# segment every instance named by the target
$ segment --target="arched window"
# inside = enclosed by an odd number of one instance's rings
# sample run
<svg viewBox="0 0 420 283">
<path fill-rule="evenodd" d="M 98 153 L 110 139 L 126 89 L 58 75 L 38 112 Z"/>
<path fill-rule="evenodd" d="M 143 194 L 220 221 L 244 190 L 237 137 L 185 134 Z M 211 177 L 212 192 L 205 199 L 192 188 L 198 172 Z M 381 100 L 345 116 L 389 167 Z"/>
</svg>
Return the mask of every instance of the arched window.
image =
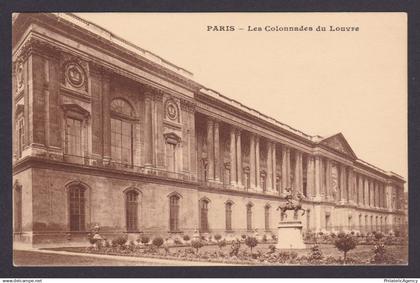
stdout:
<svg viewBox="0 0 420 283">
<path fill-rule="evenodd" d="M 247 229 L 248 231 L 252 231 L 252 204 L 248 204 L 246 208 L 247 210 Z"/>
<path fill-rule="evenodd" d="M 232 216 L 232 204 L 231 202 L 227 202 L 225 205 L 225 209 L 226 221 L 225 219 L 226 227 L 226 231 L 232 231 L 232 224 L 231 220 Z"/>
<path fill-rule="evenodd" d="M 203 232 L 208 232 L 209 229 L 208 224 L 208 205 L 209 201 L 205 199 L 204 199 L 200 201 L 200 231 Z"/>
<path fill-rule="evenodd" d="M 265 215 L 264 213 L 265 217 L 265 229 L 266 231 L 270 231 L 270 206 L 268 205 L 266 205 L 264 209 Z"/>
<path fill-rule="evenodd" d="M 22 232 L 22 189 L 21 184 L 20 186 L 16 180 L 16 182 L 14 186 L 14 232 L 18 232 L 16 233 Z"/>
<path fill-rule="evenodd" d="M 126 223 L 127 231 L 130 232 L 138 231 L 138 225 L 137 227 L 138 219 L 138 192 L 134 190 L 129 190 L 131 191 L 126 192 L 125 197 L 126 195 Z"/>
<path fill-rule="evenodd" d="M 69 212 L 70 217 L 69 222 L 70 220 L 70 231 L 85 231 L 85 190 L 82 186 L 76 185 L 71 185 L 68 192 L 69 196 L 69 206 L 70 214 Z"/>
<path fill-rule="evenodd" d="M 170 230 L 171 232 L 175 232 L 179 231 L 179 203 L 180 197 L 177 195 L 172 195 L 170 198 Z"/>
<path fill-rule="evenodd" d="M 128 104 L 125 100 L 117 98 L 111 102 L 111 154 L 112 160 L 118 163 L 128 164 L 132 164 L 133 160 L 133 125 L 134 111 L 130 104 Z"/>
</svg>

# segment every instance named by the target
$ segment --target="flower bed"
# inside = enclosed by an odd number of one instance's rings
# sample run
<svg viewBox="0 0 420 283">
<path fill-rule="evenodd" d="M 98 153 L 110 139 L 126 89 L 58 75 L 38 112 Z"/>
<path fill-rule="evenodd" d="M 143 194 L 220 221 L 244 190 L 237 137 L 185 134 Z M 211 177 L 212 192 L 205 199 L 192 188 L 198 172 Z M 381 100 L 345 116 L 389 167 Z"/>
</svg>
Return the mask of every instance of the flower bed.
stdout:
<svg viewBox="0 0 420 283">
<path fill-rule="evenodd" d="M 147 246 L 134 246 L 102 247 L 99 249 L 92 247 L 76 247 L 53 249 L 58 250 L 84 253 L 125 256 L 168 259 L 190 261 L 210 262 L 215 263 L 247 265 L 340 265 L 344 263 L 343 259 L 332 245 L 322 245 L 318 246 L 318 250 L 313 251 L 313 247 L 310 249 L 295 251 L 285 250 L 276 250 L 273 245 L 264 244 L 260 244 L 256 250 L 252 253 L 242 243 L 236 254 L 232 254 L 232 245 L 230 244 L 223 248 L 219 248 L 213 245 L 207 245 L 201 248 L 198 252 L 192 247 L 169 247 L 157 249 L 151 245 Z M 381 257 L 388 260 L 391 258 L 392 262 L 383 262 L 373 261 L 374 255 L 374 246 L 363 246 L 357 248 L 348 255 L 346 264 L 355 265 L 378 264 L 405 264 L 407 261 L 403 254 L 397 254 L 401 247 L 396 247 L 389 249 L 389 253 L 396 254 L 392 257 Z"/>
</svg>

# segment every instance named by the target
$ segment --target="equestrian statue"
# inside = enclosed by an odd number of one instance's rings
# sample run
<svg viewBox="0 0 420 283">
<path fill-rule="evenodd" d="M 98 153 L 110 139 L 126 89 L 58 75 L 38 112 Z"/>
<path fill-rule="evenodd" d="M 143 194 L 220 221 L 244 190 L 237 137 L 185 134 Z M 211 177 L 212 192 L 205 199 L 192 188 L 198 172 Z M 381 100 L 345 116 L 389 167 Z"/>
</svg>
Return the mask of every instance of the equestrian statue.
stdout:
<svg viewBox="0 0 420 283">
<path fill-rule="evenodd" d="M 297 217 L 298 210 L 302 210 L 302 212 L 301 216 L 305 215 L 305 211 L 302 207 L 302 199 L 304 199 L 304 197 L 302 193 L 298 191 L 294 196 L 291 188 L 285 188 L 286 194 L 285 198 L 286 202 L 284 205 L 280 205 L 277 209 L 278 211 L 280 208 L 282 218 L 283 220 L 283 217 L 287 218 L 286 210 L 293 210 L 294 212 L 295 217 Z"/>
</svg>

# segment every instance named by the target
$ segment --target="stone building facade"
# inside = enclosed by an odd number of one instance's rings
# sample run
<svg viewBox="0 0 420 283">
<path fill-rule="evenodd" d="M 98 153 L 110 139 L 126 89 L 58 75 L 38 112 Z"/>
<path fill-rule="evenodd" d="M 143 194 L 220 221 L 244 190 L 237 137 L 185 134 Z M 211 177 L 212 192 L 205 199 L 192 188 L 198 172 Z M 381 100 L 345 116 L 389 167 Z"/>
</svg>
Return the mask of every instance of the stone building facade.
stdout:
<svg viewBox="0 0 420 283">
<path fill-rule="evenodd" d="M 276 208 L 284 202 L 284 191 L 289 187 L 304 194 L 304 231 L 395 231 L 404 220 L 403 197 L 404 179 L 397 174 L 385 171 L 358 159 L 341 133 L 326 138 L 307 135 L 209 89 L 193 80 L 191 73 L 96 26 L 71 14 L 34 14 L 26 13 L 13 16 L 13 166 L 14 240 L 36 244 L 50 242 L 84 241 L 92 226 L 98 224 L 103 234 L 116 235 L 126 233 L 134 237 L 140 234 L 161 235 L 168 237 L 194 233 L 234 235 L 256 232 L 269 234 L 276 231 L 280 215 Z"/>
</svg>

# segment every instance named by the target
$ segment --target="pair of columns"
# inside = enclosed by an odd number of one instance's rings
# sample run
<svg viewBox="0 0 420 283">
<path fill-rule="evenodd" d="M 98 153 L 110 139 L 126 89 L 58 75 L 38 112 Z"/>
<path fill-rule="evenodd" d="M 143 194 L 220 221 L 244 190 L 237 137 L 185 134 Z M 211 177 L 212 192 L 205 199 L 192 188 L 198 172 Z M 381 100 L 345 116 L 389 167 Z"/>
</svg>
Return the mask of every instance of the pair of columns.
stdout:
<svg viewBox="0 0 420 283">
<path fill-rule="evenodd" d="M 223 160 L 220 151 L 220 122 L 208 118 L 207 123 L 207 160 L 208 180 L 211 182 L 220 182 L 221 165 L 220 160 Z M 244 187 L 243 180 L 242 149 L 242 133 L 240 129 L 231 126 L 230 131 L 230 141 L 229 145 L 230 149 L 230 182 L 232 186 Z M 282 146 L 282 168 L 281 189 L 292 186 L 296 188 L 301 188 L 303 176 L 302 161 L 302 153 L 296 151 L 296 157 L 295 168 L 291 168 L 290 159 L 290 148 Z M 250 136 L 250 171 L 249 175 L 251 188 L 258 191 L 262 191 L 260 157 L 260 144 L 261 140 L 259 136 L 252 134 Z M 266 186 L 268 191 L 275 191 L 277 183 L 276 177 L 277 173 L 276 146 L 274 142 L 269 141 L 267 144 L 267 159 Z M 293 169 L 295 173 L 294 184 L 291 184 L 291 173 Z"/>
<path fill-rule="evenodd" d="M 207 121 L 207 139 L 208 169 L 208 180 L 211 182 L 220 182 L 220 142 L 220 127 L 219 129 L 220 124 L 218 121 L 209 119 Z"/>
<path fill-rule="evenodd" d="M 360 204 L 369 207 L 386 208 L 386 194 L 385 187 L 376 182 L 370 180 L 359 175 L 359 181 L 358 185 L 359 189 L 359 196 Z"/>
</svg>

